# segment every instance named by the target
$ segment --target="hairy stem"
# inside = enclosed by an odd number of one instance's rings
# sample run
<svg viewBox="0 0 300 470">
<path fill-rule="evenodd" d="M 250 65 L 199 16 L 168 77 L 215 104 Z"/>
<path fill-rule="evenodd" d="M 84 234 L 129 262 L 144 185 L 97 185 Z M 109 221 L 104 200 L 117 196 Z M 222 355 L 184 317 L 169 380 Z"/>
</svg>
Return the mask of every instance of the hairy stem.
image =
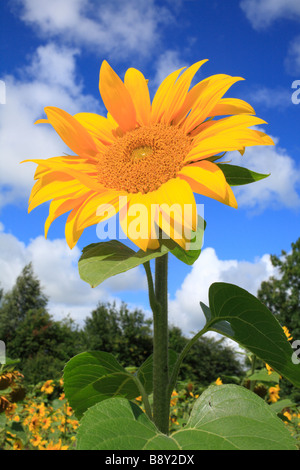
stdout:
<svg viewBox="0 0 300 470">
<path fill-rule="evenodd" d="M 168 254 L 155 259 L 155 280 L 154 293 L 151 289 L 151 283 L 149 293 L 150 301 L 153 312 L 153 420 L 159 430 L 164 434 L 168 434 L 169 428 L 169 413 L 170 403 L 168 393 L 168 381 L 169 377 L 168 368 Z"/>
</svg>

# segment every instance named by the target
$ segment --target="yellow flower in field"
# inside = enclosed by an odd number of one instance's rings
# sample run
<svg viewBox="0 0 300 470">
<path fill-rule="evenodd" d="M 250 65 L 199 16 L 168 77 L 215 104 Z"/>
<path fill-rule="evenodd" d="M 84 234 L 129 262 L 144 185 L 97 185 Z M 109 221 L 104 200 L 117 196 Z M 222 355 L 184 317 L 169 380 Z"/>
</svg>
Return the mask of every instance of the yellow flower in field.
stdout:
<svg viewBox="0 0 300 470">
<path fill-rule="evenodd" d="M 59 443 L 54 444 L 53 441 L 50 441 L 48 445 L 46 446 L 45 450 L 68 450 L 69 446 L 65 445 L 62 445 L 62 442 L 60 438 L 58 442 Z"/>
<path fill-rule="evenodd" d="M 171 397 L 170 405 L 172 406 L 176 406 L 178 398 L 178 392 L 177 394 L 176 390 L 173 390 Z"/>
<path fill-rule="evenodd" d="M 290 335 L 290 334 L 289 330 L 284 326 L 282 327 L 286 336 L 289 342 L 290 341 L 294 338 Z"/>
<path fill-rule="evenodd" d="M 42 439 L 43 438 L 39 435 L 35 435 L 32 439 L 30 439 L 31 444 L 35 447 L 43 446 L 45 445 L 47 441 Z"/>
<path fill-rule="evenodd" d="M 46 412 L 46 407 L 44 403 L 39 403 L 41 404 L 36 405 L 36 411 L 38 415 L 42 417 L 43 416 L 45 416 Z"/>
<path fill-rule="evenodd" d="M 34 415 L 31 419 L 28 426 L 29 430 L 34 433 L 35 431 L 36 433 L 39 428 L 41 423 L 40 421 L 40 417 L 38 415 Z"/>
<path fill-rule="evenodd" d="M 222 385 L 223 383 L 221 379 L 220 378 L 219 376 L 215 382 L 216 385 Z"/>
<path fill-rule="evenodd" d="M 51 394 L 53 392 L 54 388 L 53 380 L 48 380 L 48 382 L 47 380 L 41 388 L 41 391 L 46 393 L 47 394 Z"/>
<path fill-rule="evenodd" d="M 90 113 L 80 113 L 73 116 L 58 108 L 45 107 L 46 119 L 41 119 L 36 123 L 50 123 L 74 154 L 46 159 L 29 160 L 38 164 L 35 175 L 36 182 L 32 190 L 29 202 L 29 212 L 42 203 L 52 200 L 45 226 L 45 237 L 52 222 L 60 215 L 70 212 L 66 222 L 65 235 L 70 248 L 74 247 L 85 228 L 105 220 L 119 212 L 120 224 L 125 234 L 142 250 L 159 248 L 158 227 L 185 249 L 191 230 L 197 229 L 197 210 L 193 192 L 200 194 L 237 208 L 237 201 L 221 169 L 215 162 L 222 157 L 224 152 L 236 150 L 243 154 L 246 146 L 273 145 L 273 141 L 265 133 L 250 128 L 266 122 L 255 116 L 253 108 L 247 103 L 239 99 L 223 97 L 230 87 L 243 78 L 220 74 L 210 76 L 190 88 L 193 77 L 206 60 L 194 64 L 185 70 L 181 69 L 173 72 L 161 83 L 151 103 L 147 81 L 141 72 L 133 68 L 128 68 L 123 82 L 105 60 L 100 69 L 99 90 L 108 112 L 106 117 Z M 137 206 L 140 213 L 139 225 L 136 223 Z"/>
<path fill-rule="evenodd" d="M 46 417 L 42 419 L 42 429 L 48 430 L 47 429 L 50 427 L 51 423 L 51 419 L 50 417 Z"/>
<path fill-rule="evenodd" d="M 265 364 L 266 368 L 268 372 L 268 375 L 271 375 L 273 371 L 273 370 L 266 362 Z"/>
<path fill-rule="evenodd" d="M 269 401 L 272 403 L 274 403 L 278 401 L 280 397 L 279 396 L 279 392 L 280 388 L 279 385 L 275 385 L 277 386 L 271 387 L 269 389 Z"/>
<path fill-rule="evenodd" d="M 76 420 L 67 419 L 69 420 L 67 420 L 68 424 L 70 424 L 72 428 L 72 429 L 76 430 L 78 428 L 79 424 L 80 423 Z"/>
<path fill-rule="evenodd" d="M 17 439 L 14 443 L 13 446 L 13 450 L 23 450 L 23 444 L 21 440 Z"/>
<path fill-rule="evenodd" d="M 290 412 L 289 411 L 285 411 L 283 414 L 290 422 L 292 420 L 292 416 Z"/>
<path fill-rule="evenodd" d="M 73 415 L 73 411 L 71 407 L 70 406 L 66 406 L 65 405 L 64 410 L 67 416 L 71 416 Z"/>
</svg>

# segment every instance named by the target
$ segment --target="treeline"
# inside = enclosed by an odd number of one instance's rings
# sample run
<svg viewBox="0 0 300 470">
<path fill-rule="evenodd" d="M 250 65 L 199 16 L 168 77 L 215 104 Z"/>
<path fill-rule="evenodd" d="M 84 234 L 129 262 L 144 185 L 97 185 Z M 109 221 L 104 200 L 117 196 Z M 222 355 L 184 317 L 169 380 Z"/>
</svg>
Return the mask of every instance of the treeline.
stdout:
<svg viewBox="0 0 300 470">
<path fill-rule="evenodd" d="M 18 368 L 24 375 L 26 384 L 35 384 L 41 381 L 59 378 L 67 361 L 75 355 L 87 350 L 99 350 L 112 353 L 123 366 L 139 366 L 152 352 L 152 323 L 141 310 L 130 311 L 125 303 L 117 308 L 116 305 L 99 303 L 85 319 L 81 328 L 69 317 L 57 322 L 47 310 L 48 300 L 41 288 L 40 282 L 33 272 L 32 264 L 27 264 L 9 292 L 0 291 L 0 339 L 5 342 L 7 357 L 20 360 Z M 237 359 L 233 350 L 221 341 L 203 337 L 194 346 L 181 368 L 180 379 L 207 385 L 214 381 L 220 376 L 243 376 L 242 364 Z M 179 328 L 170 326 L 170 348 L 180 353 L 187 341 Z"/>
</svg>

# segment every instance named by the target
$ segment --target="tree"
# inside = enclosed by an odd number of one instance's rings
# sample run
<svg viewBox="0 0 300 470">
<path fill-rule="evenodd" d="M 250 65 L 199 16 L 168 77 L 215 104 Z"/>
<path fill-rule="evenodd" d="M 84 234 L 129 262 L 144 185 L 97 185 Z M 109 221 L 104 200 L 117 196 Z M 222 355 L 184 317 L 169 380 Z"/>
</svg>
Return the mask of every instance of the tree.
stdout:
<svg viewBox="0 0 300 470">
<path fill-rule="evenodd" d="M 118 317 L 118 313 L 115 305 L 99 303 L 97 307 L 91 312 L 90 316 L 85 318 L 83 332 L 86 349 L 103 351 L 111 353 L 115 353 L 118 346 L 118 339 L 121 333 L 119 330 Z"/>
<path fill-rule="evenodd" d="M 277 318 L 281 325 L 287 327 L 294 339 L 300 339 L 300 237 L 296 242 L 291 244 L 292 248 L 291 253 L 288 254 L 284 251 L 281 252 L 281 258 L 272 254 L 271 259 L 272 265 L 278 269 L 279 277 L 272 276 L 269 280 L 262 283 L 257 296 Z"/>
<path fill-rule="evenodd" d="M 4 293 L 0 307 L 0 338 L 6 343 L 6 355 L 13 359 L 20 359 L 20 371 L 24 374 L 26 383 L 36 383 L 49 378 L 49 373 L 51 378 L 61 377 L 64 365 L 74 355 L 81 351 L 81 335 L 76 329 L 72 321 L 67 318 L 61 322 L 55 321 L 46 309 L 48 300 L 42 291 L 39 280 L 34 275 L 32 265 L 28 264 L 22 271 L 11 291 Z"/>
<path fill-rule="evenodd" d="M 18 277 L 14 286 L 11 291 L 2 295 L 0 310 L 0 337 L 4 342 L 8 343 L 14 336 L 19 323 L 25 319 L 26 315 L 29 310 L 42 309 L 46 307 L 48 300 L 44 293 L 42 291 L 39 280 L 35 277 L 31 262 L 24 267 L 24 268 Z"/>
<path fill-rule="evenodd" d="M 146 319 L 144 313 L 140 310 L 129 311 L 126 305 L 122 304 L 119 311 L 119 326 L 122 333 L 118 343 L 118 357 L 121 363 L 125 364 L 129 356 L 131 363 L 128 365 L 140 366 L 144 361 L 152 352 L 153 343 L 152 340 L 152 332 L 151 328 L 152 320 Z"/>
<path fill-rule="evenodd" d="M 288 255 L 283 249 L 280 256 L 271 255 L 271 261 L 273 265 L 278 271 L 278 277 L 273 276 L 267 281 L 262 282 L 261 286 L 258 292 L 257 296 L 277 318 L 281 325 L 287 327 L 294 340 L 300 340 L 300 237 L 296 242 L 291 244 L 292 250 Z M 300 391 L 296 389 L 290 383 L 283 379 L 280 385 L 282 392 L 281 396 L 288 395 L 292 395 L 296 401 L 300 402 Z"/>
<path fill-rule="evenodd" d="M 121 364 L 125 366 L 138 366 L 152 353 L 152 343 L 151 320 L 146 320 L 143 312 L 139 310 L 130 311 L 124 303 L 117 309 L 115 304 L 109 304 L 99 303 L 96 309 L 92 311 L 90 316 L 85 319 L 85 324 L 83 330 L 87 350 L 100 350 L 114 354 Z"/>
</svg>

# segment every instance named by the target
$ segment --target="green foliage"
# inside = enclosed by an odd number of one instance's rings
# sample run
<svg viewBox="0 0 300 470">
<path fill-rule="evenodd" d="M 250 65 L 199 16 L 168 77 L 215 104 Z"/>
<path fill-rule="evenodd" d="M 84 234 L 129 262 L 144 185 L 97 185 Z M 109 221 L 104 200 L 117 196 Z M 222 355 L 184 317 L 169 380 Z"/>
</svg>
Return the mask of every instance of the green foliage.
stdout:
<svg viewBox="0 0 300 470">
<path fill-rule="evenodd" d="M 16 329 L 20 323 L 24 320 L 29 310 L 33 310 L 44 309 L 47 304 L 47 298 L 43 293 L 41 289 L 39 280 L 34 275 L 32 265 L 30 262 L 29 264 L 25 266 L 20 275 L 19 275 L 13 288 L 9 293 L 2 294 L 2 298 L 0 310 L 0 338 L 6 343 L 10 342 L 15 335 Z"/>
<path fill-rule="evenodd" d="M 117 309 L 115 305 L 99 303 L 97 307 L 85 320 L 83 330 L 83 339 L 86 350 L 100 350 L 114 354 L 119 362 L 124 365 L 138 366 L 152 353 L 152 339 L 151 320 L 146 320 L 143 312 L 139 310 L 130 311 L 124 303 Z"/>
<path fill-rule="evenodd" d="M 11 291 L 4 294 L 2 303 L 0 307 L 0 338 L 5 342 L 7 355 L 14 359 L 20 359 L 20 371 L 25 374 L 27 384 L 49 379 L 49 374 L 54 378 L 60 377 L 66 361 L 80 350 L 81 344 L 80 334 L 77 330 L 72 320 L 68 318 L 60 322 L 53 319 L 46 309 L 48 301 L 41 288 L 39 280 L 35 277 L 31 263 L 23 269 Z"/>
<path fill-rule="evenodd" d="M 189 419 L 185 427 L 176 431 L 169 437 L 159 432 L 153 423 L 138 406 L 122 398 L 110 399 L 95 405 L 86 412 L 80 424 L 77 440 L 77 450 L 84 450 L 249 450 L 296 450 L 296 446 L 289 432 L 268 405 L 253 393 L 241 387 L 232 385 L 211 386 L 196 401 Z"/>
<path fill-rule="evenodd" d="M 169 251 L 163 244 L 158 250 L 149 250 L 146 252 L 140 249 L 137 253 L 122 243 L 116 240 L 112 240 L 107 242 L 102 242 L 89 245 L 83 249 L 82 255 L 79 261 L 78 265 L 80 277 L 94 287 L 98 285 L 110 277 L 127 271 L 133 268 L 141 265 L 152 259 L 162 256 Z"/>
<path fill-rule="evenodd" d="M 217 340 L 210 337 L 201 337 L 195 343 L 189 353 L 184 359 L 179 370 L 179 380 L 189 380 L 192 382 L 207 386 L 220 376 L 237 376 L 242 377 L 244 370 L 243 362 L 237 359 L 236 355 L 232 347 L 224 345 L 224 338 Z M 172 326 L 169 330 L 169 347 L 179 354 L 188 343 L 190 341 L 184 337 L 180 329 Z"/>
<path fill-rule="evenodd" d="M 293 363 L 291 359 L 294 352 L 281 326 L 277 320 L 267 308 L 255 297 L 240 287 L 231 284 L 223 283 L 215 283 L 210 286 L 209 293 L 209 300 L 210 308 L 201 303 L 201 305 L 207 321 L 206 329 L 218 332 L 234 340 L 250 351 L 262 360 L 267 363 L 276 371 L 285 377 L 296 386 L 300 387 L 300 371 L 298 365 Z"/>
<path fill-rule="evenodd" d="M 168 237 L 160 239 L 160 247 L 155 250 L 148 250 L 146 251 L 140 250 L 136 252 L 119 241 L 115 240 L 91 244 L 84 248 L 78 264 L 79 273 L 81 278 L 93 287 L 95 287 L 110 277 L 127 271 L 164 255 L 169 252 L 188 265 L 192 265 L 198 258 L 201 252 L 203 238 L 206 222 L 198 215 L 198 227 L 196 232 L 192 232 L 191 237 L 191 249 L 187 251 L 182 248 L 176 243 Z"/>
<path fill-rule="evenodd" d="M 300 340 L 300 237 L 296 242 L 291 244 L 291 252 L 287 254 L 284 250 L 280 256 L 271 255 L 271 260 L 272 264 L 278 272 L 277 276 L 272 276 L 269 280 L 262 282 L 261 286 L 258 292 L 258 298 L 274 315 L 283 326 L 287 327 L 294 340 Z M 284 379 L 281 385 L 284 394 L 293 394 L 294 399 L 300 403 L 300 393 L 299 389 L 292 386 Z"/>
<path fill-rule="evenodd" d="M 113 354 L 123 367 L 131 366 L 138 367 L 152 354 L 153 343 L 152 332 L 152 320 L 145 317 L 144 313 L 137 309 L 130 311 L 125 304 L 119 305 L 99 303 L 95 309 L 85 318 L 83 326 L 80 328 L 68 317 L 61 321 L 55 321 L 47 310 L 47 298 L 43 293 L 39 281 L 35 276 L 31 265 L 27 265 L 18 278 L 12 290 L 3 295 L 3 301 L 0 305 L 0 328 L 7 347 L 7 355 L 16 359 L 20 359 L 20 369 L 24 375 L 26 384 L 35 384 L 50 377 L 55 379 L 61 376 L 65 363 L 74 356 L 86 350 L 102 351 Z M 237 375 L 241 376 L 243 372 L 241 364 L 234 357 L 233 351 L 215 340 L 208 338 L 201 338 L 183 362 L 180 374 L 180 379 L 187 379 L 198 383 L 209 384 L 220 374 Z M 179 353 L 189 340 L 184 336 L 180 329 L 170 327 L 170 348 Z M 11 307 L 11 320 L 14 319 L 13 328 L 7 329 L 6 320 Z M 22 300 L 22 288 L 26 297 Z"/>
<path fill-rule="evenodd" d="M 72 407 L 75 411 L 77 417 L 81 418 L 84 412 L 90 407 L 95 404 L 111 397 L 120 396 L 132 399 L 140 395 L 138 384 L 138 376 L 132 374 L 122 367 L 111 354 L 97 351 L 83 353 L 76 356 L 67 363 L 64 372 L 65 391 Z"/>
<path fill-rule="evenodd" d="M 139 379 L 139 370 L 134 377 L 119 365 L 111 355 L 85 353 L 72 359 L 66 367 L 64 378 L 66 395 L 73 403 L 81 420 L 78 435 L 77 449 L 82 450 L 103 449 L 118 450 L 171 450 L 175 449 L 212 450 L 228 449 L 257 450 L 296 450 L 296 444 L 289 431 L 268 404 L 258 393 L 253 393 L 251 385 L 256 383 L 258 379 L 267 382 L 275 378 L 268 379 L 268 374 L 257 373 L 254 367 L 248 380 L 251 390 L 241 386 L 233 385 L 211 386 L 203 392 L 193 406 L 191 414 L 184 427 L 180 427 L 169 436 L 160 432 L 153 422 L 150 403 L 148 395 L 153 390 Z M 206 326 L 186 344 L 178 330 L 173 330 L 173 345 L 183 348 L 183 352 L 174 355 L 174 361 L 169 365 L 168 390 L 170 399 L 176 383 L 180 366 L 186 356 L 202 335 L 208 331 L 215 331 L 234 340 L 272 366 L 279 374 L 284 376 L 294 384 L 300 385 L 300 375 L 297 367 L 291 362 L 292 348 L 281 326 L 271 313 L 259 300 L 243 289 L 231 284 L 215 283 L 209 289 L 209 307 L 201 304 L 206 317 Z M 146 413 L 130 401 L 140 390 Z M 151 360 L 148 359 L 142 367 L 145 371 L 140 376 L 151 377 Z"/>
<path fill-rule="evenodd" d="M 282 325 L 287 327 L 295 339 L 300 339 L 300 237 L 295 243 L 292 243 L 292 248 L 291 253 L 282 252 L 280 257 L 273 255 L 271 257 L 272 264 L 278 271 L 278 276 L 273 276 L 267 281 L 262 282 L 261 286 L 258 292 L 258 297 L 276 317 Z"/>
<path fill-rule="evenodd" d="M 224 163 L 219 163 L 218 166 L 223 172 L 227 182 L 230 186 L 243 185 L 255 182 L 270 176 L 271 175 L 265 174 L 261 174 L 253 171 L 246 168 Z"/>
</svg>

